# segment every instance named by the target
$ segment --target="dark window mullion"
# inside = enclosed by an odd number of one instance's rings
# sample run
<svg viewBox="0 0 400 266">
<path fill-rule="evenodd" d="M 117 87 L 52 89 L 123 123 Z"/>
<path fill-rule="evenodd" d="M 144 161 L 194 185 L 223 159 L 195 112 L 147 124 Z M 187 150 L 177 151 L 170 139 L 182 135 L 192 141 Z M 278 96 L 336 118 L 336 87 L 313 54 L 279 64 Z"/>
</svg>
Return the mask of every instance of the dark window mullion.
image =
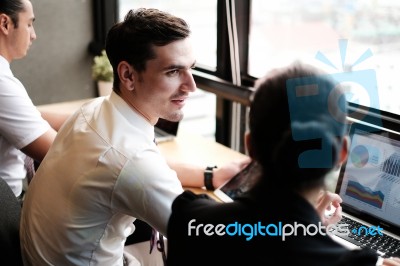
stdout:
<svg viewBox="0 0 400 266">
<path fill-rule="evenodd" d="M 226 81 L 232 82 L 231 63 L 230 58 L 229 41 L 227 28 L 226 1 L 228 0 L 218 0 L 217 9 L 217 67 L 216 76 Z M 231 113 L 232 115 L 231 108 L 232 102 L 221 97 L 216 94 L 217 98 L 216 105 L 216 130 L 215 137 L 216 141 L 224 145 L 229 146 L 230 142 L 231 134 L 230 136 L 231 128 Z"/>
<path fill-rule="evenodd" d="M 93 55 L 100 55 L 101 51 L 105 46 L 105 42 L 108 30 L 114 25 L 118 18 L 118 0 L 93 0 L 92 4 L 93 6 L 93 11 L 94 39 L 89 45 L 89 52 Z"/>
</svg>

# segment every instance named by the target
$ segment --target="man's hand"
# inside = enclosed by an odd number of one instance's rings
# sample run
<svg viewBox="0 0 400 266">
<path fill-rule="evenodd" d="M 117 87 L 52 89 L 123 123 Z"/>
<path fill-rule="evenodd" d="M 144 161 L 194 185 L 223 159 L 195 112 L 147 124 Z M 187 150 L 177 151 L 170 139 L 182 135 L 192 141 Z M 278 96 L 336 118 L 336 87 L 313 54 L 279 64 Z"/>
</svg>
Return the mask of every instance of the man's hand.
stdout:
<svg viewBox="0 0 400 266">
<path fill-rule="evenodd" d="M 214 169 L 214 173 L 213 184 L 215 188 L 217 188 L 227 181 L 229 180 L 248 165 L 251 161 L 250 157 L 245 159 L 239 160 L 238 160 L 230 162 L 222 166 L 218 166 L 218 168 Z"/>
</svg>

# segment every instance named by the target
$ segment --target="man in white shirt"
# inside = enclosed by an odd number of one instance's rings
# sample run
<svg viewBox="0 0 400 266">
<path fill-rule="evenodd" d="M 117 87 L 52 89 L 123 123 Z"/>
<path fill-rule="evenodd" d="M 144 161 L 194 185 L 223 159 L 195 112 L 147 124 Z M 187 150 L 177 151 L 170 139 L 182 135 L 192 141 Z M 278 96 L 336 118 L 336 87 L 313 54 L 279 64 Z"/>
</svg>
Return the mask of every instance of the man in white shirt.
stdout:
<svg viewBox="0 0 400 266">
<path fill-rule="evenodd" d="M 190 40 L 190 31 L 186 21 L 155 9 L 140 9 L 130 11 L 122 22 L 113 26 L 107 35 L 106 50 L 114 71 L 113 91 L 110 96 L 98 98 L 83 105 L 63 126 L 31 183 L 24 202 L 21 221 L 21 244 L 25 265 L 130 265 L 123 254 L 126 238 L 135 231 L 133 223 L 136 218 L 145 221 L 165 236 L 172 202 L 183 190 L 181 185 L 200 187 L 204 185 L 204 167 L 167 163 L 154 142 L 154 126 L 160 117 L 177 122 L 183 118 L 182 108 L 188 96 L 196 87 L 191 71 L 195 64 L 195 58 Z M 246 162 L 234 162 L 229 165 L 215 169 L 212 184 L 216 187 L 239 171 Z"/>
<path fill-rule="evenodd" d="M 66 118 L 66 116 L 57 117 L 46 113 L 40 113 L 32 102 L 23 84 L 14 76 L 10 68 L 10 64 L 13 60 L 23 58 L 26 54 L 36 35 L 33 25 L 35 19 L 31 2 L 27 0 L 1 0 L 0 3 L 0 177 L 6 181 L 17 197 L 22 197 L 23 191 L 23 181 L 26 177 L 27 173 L 24 162 L 26 155 L 40 162 L 43 159 L 55 137 L 56 131 L 61 125 Z"/>
</svg>

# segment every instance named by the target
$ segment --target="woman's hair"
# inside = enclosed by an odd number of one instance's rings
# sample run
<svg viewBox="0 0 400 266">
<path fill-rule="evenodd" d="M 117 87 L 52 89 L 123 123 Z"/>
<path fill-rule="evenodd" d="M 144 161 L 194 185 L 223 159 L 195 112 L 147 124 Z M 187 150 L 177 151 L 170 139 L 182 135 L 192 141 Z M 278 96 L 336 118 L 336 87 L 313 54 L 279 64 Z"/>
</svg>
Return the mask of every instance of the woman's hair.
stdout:
<svg viewBox="0 0 400 266">
<path fill-rule="evenodd" d="M 0 13 L 3 13 L 9 16 L 11 19 L 13 23 L 15 28 L 18 28 L 19 14 L 19 13 L 23 12 L 25 7 L 23 1 L 21 0 L 1 0 L 0 3 Z"/>
<path fill-rule="evenodd" d="M 250 109 L 250 140 L 252 155 L 262 166 L 264 174 L 264 182 L 277 187 L 284 185 L 294 189 L 300 189 L 304 187 L 322 185 L 326 174 L 337 165 L 341 150 L 343 137 L 346 132 L 347 125 L 346 121 L 347 105 L 343 92 L 337 84 L 326 74 L 311 66 L 297 62 L 287 67 L 273 70 L 265 76 L 256 81 L 254 94 Z"/>
<path fill-rule="evenodd" d="M 118 65 L 121 61 L 125 61 L 132 65 L 136 71 L 141 72 L 145 70 L 146 62 L 156 56 L 152 46 L 164 46 L 175 41 L 187 38 L 190 34 L 190 30 L 188 24 L 182 19 L 165 12 L 151 8 L 139 8 L 128 12 L 123 21 L 114 25 L 108 32 L 106 40 L 106 52 L 114 71 L 114 89 L 119 89 L 119 80 L 117 70 Z"/>
</svg>

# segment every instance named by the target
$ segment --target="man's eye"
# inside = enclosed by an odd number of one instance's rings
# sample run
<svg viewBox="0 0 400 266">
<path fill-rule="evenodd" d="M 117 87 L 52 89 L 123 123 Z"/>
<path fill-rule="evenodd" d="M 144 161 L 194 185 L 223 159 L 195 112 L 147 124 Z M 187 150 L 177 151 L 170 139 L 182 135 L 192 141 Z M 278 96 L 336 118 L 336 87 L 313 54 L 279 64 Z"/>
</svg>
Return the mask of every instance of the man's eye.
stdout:
<svg viewBox="0 0 400 266">
<path fill-rule="evenodd" d="M 168 72 L 167 71 L 167 75 L 171 76 L 175 75 L 180 71 L 178 70 L 172 70 Z"/>
</svg>

